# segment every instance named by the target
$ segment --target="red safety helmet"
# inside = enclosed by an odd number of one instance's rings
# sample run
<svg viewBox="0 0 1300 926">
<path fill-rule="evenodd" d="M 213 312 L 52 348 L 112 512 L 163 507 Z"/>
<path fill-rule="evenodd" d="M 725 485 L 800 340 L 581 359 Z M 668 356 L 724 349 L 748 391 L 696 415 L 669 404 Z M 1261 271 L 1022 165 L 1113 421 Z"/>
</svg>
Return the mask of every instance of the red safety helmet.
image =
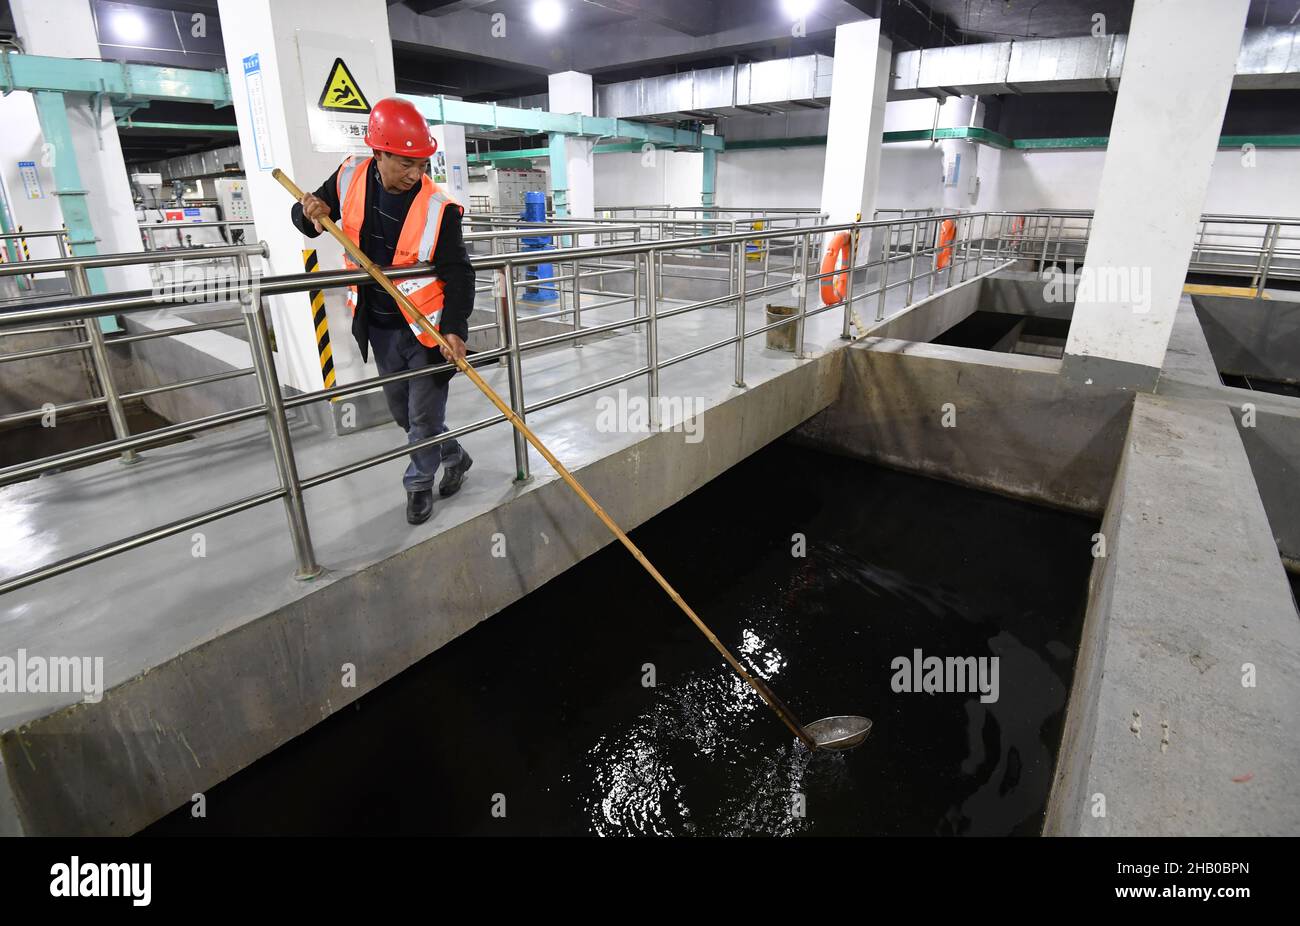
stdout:
<svg viewBox="0 0 1300 926">
<path fill-rule="evenodd" d="M 405 157 L 420 158 L 431 157 L 437 150 L 436 140 L 432 137 L 425 119 L 411 102 L 398 98 L 386 98 L 378 101 L 371 111 L 364 140 L 369 147 Z"/>
</svg>

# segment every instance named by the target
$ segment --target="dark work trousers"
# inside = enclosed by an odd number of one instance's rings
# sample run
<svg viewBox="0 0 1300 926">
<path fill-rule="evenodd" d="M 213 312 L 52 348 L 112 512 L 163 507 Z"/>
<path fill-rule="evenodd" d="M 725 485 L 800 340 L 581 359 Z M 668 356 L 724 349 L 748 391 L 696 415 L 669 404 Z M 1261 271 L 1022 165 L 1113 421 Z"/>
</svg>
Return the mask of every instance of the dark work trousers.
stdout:
<svg viewBox="0 0 1300 926">
<path fill-rule="evenodd" d="M 446 432 L 445 415 L 449 389 L 448 376 L 441 374 L 386 384 L 382 387 L 393 418 L 407 433 L 409 444 Z M 375 361 L 381 375 L 438 365 L 444 362 L 438 349 L 429 349 L 420 344 L 409 328 L 382 328 L 370 325 L 368 334 Z M 403 485 L 408 492 L 432 489 L 440 463 L 453 467 L 461 461 L 462 449 L 457 441 L 451 440 L 413 452 L 403 478 Z"/>
</svg>

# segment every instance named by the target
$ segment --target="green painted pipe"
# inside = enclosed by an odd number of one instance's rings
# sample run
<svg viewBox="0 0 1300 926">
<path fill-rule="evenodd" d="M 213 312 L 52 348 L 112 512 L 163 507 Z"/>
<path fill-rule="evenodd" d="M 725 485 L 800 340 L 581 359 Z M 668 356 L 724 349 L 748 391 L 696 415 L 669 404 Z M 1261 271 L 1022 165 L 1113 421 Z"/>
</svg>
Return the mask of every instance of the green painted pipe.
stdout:
<svg viewBox="0 0 1300 926">
<path fill-rule="evenodd" d="M 118 120 L 118 127 L 126 129 L 146 129 L 158 131 L 226 132 L 231 133 L 237 133 L 238 129 L 237 125 L 221 124 L 189 124 L 162 122 L 148 122 L 138 121 L 127 118 Z"/>
</svg>

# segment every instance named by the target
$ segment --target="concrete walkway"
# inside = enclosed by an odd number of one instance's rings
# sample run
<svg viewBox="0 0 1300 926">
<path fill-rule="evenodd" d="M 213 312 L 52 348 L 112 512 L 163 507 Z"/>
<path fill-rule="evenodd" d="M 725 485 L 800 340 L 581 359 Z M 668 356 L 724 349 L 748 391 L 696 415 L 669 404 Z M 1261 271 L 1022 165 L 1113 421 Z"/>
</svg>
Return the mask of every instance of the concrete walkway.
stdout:
<svg viewBox="0 0 1300 926">
<path fill-rule="evenodd" d="M 314 582 L 297 582 L 282 505 L 261 506 L 14 592 L 0 602 L 0 653 L 103 657 L 107 696 L 101 704 L 82 704 L 77 693 L 0 695 L 0 761 L 9 764 L 8 782 L 0 777 L 0 832 L 130 832 L 310 726 L 611 540 L 610 535 L 534 453 L 532 480 L 516 485 L 511 432 L 503 423 L 464 438 L 476 464 L 459 496 L 436 503 L 432 520 L 414 528 L 404 523 L 403 458 L 308 490 L 306 502 L 317 558 L 328 571 Z M 659 433 L 598 429 L 599 400 L 644 397 L 644 377 L 528 416 L 529 424 L 629 530 L 826 406 L 838 392 L 841 310 L 809 320 L 804 361 L 765 347 L 761 335 L 746 343 L 746 389 L 734 387 L 734 350 L 725 347 L 661 370 L 660 395 L 691 403 L 697 418 L 687 430 L 671 410 Z M 252 422 L 146 452 L 134 467 L 111 461 L 0 489 L 4 575 L 11 575 L 276 486 L 264 424 Z M 629 332 L 525 355 L 526 400 L 530 403 L 634 369 L 646 361 L 645 334 Z M 392 424 L 333 439 L 298 416 L 292 427 L 299 470 L 303 478 L 401 445 L 405 436 Z M 735 310 L 719 306 L 659 321 L 660 362 L 735 333 Z M 460 377 L 453 381 L 450 423 L 459 427 L 496 411 Z M 584 326 L 631 316 L 626 306 L 583 311 Z M 339 666 L 355 662 L 362 676 L 356 688 L 340 689 Z M 481 369 L 491 386 L 506 392 L 505 368 L 494 364 Z M 509 536 L 509 555 L 498 561 L 489 554 L 496 535 Z M 87 763 L 73 744 L 91 740 L 103 754 Z M 757 299 L 747 307 L 747 329 L 765 322 Z M 902 288 L 890 292 L 889 316 L 902 311 Z"/>
</svg>

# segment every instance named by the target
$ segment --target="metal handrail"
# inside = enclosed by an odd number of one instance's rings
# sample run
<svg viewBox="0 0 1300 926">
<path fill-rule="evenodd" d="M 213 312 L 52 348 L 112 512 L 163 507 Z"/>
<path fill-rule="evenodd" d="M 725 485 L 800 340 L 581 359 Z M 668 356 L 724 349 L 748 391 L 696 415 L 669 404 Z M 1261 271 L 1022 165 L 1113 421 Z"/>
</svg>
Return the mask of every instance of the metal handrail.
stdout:
<svg viewBox="0 0 1300 926">
<path fill-rule="evenodd" d="M 493 272 L 503 283 L 497 320 L 499 347 L 472 355 L 474 365 L 504 360 L 509 367 L 511 409 L 521 416 L 645 375 L 651 404 L 657 401 L 660 370 L 729 345 L 735 348 L 736 385 L 743 386 L 745 340 L 793 323 L 796 327 L 795 360 L 803 360 L 806 320 L 829 311 L 843 311 L 843 336 L 848 338 L 855 301 L 877 298 L 876 320 L 883 319 L 887 292 L 906 285 L 906 305 L 912 305 L 916 281 L 926 279 L 930 295 L 942 276 L 950 287 L 960 265 L 959 282 L 965 280 L 973 262 L 976 277 L 990 260 L 995 270 L 1012 264 L 1032 243 L 1035 257 L 1044 265 L 1055 222 L 1058 247 L 1068 213 L 981 212 L 935 214 L 915 217 L 616 244 L 504 253 L 471 258 L 475 270 Z M 257 282 L 258 295 L 244 294 L 244 318 L 262 400 L 259 404 L 134 436 L 122 432 L 112 441 L 0 469 L 0 485 L 68 465 L 122 453 L 125 460 L 137 450 L 173 438 L 260 417 L 267 420 L 281 485 L 278 490 L 251 496 L 0 581 L 1 594 L 198 525 L 279 499 L 285 504 L 300 579 L 318 574 L 302 499 L 303 490 L 505 421 L 502 414 L 304 478 L 298 476 L 285 411 L 362 392 L 385 384 L 453 370 L 451 363 L 382 376 L 284 398 L 280 389 L 268 343 L 261 297 L 357 284 L 370 279 L 365 272 L 344 270 L 265 277 Z M 573 329 L 520 342 L 515 304 L 517 288 L 536 281 L 515 279 L 516 268 L 538 263 L 542 253 L 546 263 L 568 263 L 576 293 L 584 265 L 610 257 L 631 257 L 630 265 L 618 271 L 633 274 L 632 317 L 583 328 L 575 301 Z M 625 373 L 543 399 L 526 400 L 522 354 L 618 329 L 646 327 L 646 362 Z M 0 328 L 87 319 L 160 307 L 158 296 L 144 292 L 91 296 L 84 282 L 87 266 L 113 266 L 138 260 L 141 255 L 100 255 L 43 263 L 64 265 L 80 281 L 76 298 L 0 314 Z M 729 286 L 726 294 L 660 311 L 660 267 L 664 253 L 702 247 L 725 248 L 729 255 Z M 736 310 L 736 334 L 661 360 L 656 327 L 661 319 L 730 303 Z M 813 252 L 827 235 L 850 231 L 852 271 L 844 300 L 808 309 L 808 288 L 844 270 L 808 273 Z M 768 268 L 750 270 L 745 259 L 748 242 L 773 242 L 793 238 L 798 248 L 795 279 L 767 284 Z M 745 328 L 745 310 L 750 299 L 791 287 L 798 286 L 798 314 L 754 329 Z M 1038 237 L 1009 233 L 1009 219 L 1047 218 L 1039 252 Z M 955 239 L 941 248 L 931 230 L 950 218 L 959 228 Z M 855 276 L 879 267 L 875 289 L 854 293 Z M 527 445 L 514 441 L 518 478 L 528 479 Z M 860 261 L 875 229 L 882 231 L 879 257 Z M 388 269 L 394 280 L 428 273 L 419 265 Z M 233 256 L 244 265 L 263 248 L 249 246 Z M 890 282 L 890 270 L 905 264 L 907 274 Z M 911 229 L 911 246 L 902 250 L 902 229 Z M 761 274 L 764 285 L 751 289 L 748 278 Z M 937 266 L 943 250 L 952 255 L 945 268 Z M 1300 224 L 1300 220 L 1273 220 L 1269 226 Z M 85 324 L 87 332 L 98 333 L 98 324 Z"/>
<path fill-rule="evenodd" d="M 179 249 L 166 252 L 148 251 L 61 257 L 57 258 L 0 264 L 0 276 L 25 275 L 54 272 L 70 272 L 78 268 L 89 269 L 117 267 L 144 264 L 168 263 L 180 260 L 210 260 L 228 257 L 251 256 L 265 256 L 269 253 L 265 243 L 250 245 L 230 245 L 218 247 Z"/>
</svg>

